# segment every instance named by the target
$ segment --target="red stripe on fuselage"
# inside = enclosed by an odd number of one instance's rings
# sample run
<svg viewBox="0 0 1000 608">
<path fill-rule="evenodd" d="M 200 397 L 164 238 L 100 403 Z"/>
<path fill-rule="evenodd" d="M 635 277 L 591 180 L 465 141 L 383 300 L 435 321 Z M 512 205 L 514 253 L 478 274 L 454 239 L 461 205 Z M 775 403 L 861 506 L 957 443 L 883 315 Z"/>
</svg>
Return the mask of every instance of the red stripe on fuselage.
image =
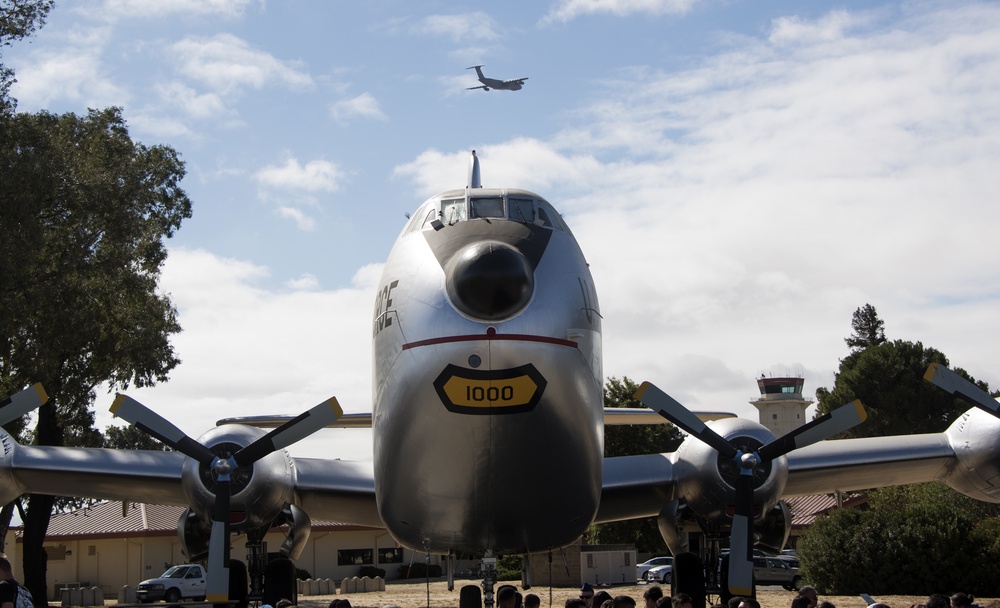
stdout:
<svg viewBox="0 0 1000 608">
<path fill-rule="evenodd" d="M 526 342 L 537 342 L 577 348 L 579 344 L 575 341 L 551 337 L 525 334 L 501 334 L 493 332 L 488 332 L 484 334 L 458 335 L 426 339 L 404 344 L 402 350 L 420 347 L 447 343 L 489 340 L 519 341 Z"/>
</svg>

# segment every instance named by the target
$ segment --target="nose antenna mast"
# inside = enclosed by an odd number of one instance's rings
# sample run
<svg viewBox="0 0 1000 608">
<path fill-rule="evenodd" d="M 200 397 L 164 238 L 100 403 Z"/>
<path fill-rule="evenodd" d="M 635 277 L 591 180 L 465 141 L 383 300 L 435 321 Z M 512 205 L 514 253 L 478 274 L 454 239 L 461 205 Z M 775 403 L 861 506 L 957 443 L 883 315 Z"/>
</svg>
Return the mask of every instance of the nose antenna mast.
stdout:
<svg viewBox="0 0 1000 608">
<path fill-rule="evenodd" d="M 472 150 L 469 168 L 468 188 L 482 188 L 479 161 L 475 150 Z"/>
</svg>

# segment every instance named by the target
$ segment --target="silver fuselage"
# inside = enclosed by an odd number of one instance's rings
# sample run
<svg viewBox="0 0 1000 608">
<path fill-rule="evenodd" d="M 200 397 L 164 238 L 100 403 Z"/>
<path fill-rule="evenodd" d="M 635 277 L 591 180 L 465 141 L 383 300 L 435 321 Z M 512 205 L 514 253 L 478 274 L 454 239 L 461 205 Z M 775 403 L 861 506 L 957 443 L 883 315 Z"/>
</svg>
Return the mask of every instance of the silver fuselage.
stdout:
<svg viewBox="0 0 1000 608">
<path fill-rule="evenodd" d="M 538 195 L 522 190 L 471 188 L 446 192 L 423 203 L 399 237 L 385 265 L 376 300 L 373 330 L 373 423 L 376 501 L 381 519 L 399 543 L 433 552 L 540 549 L 563 546 L 576 540 L 593 521 L 601 494 L 603 441 L 601 347 L 601 319 L 592 277 L 578 244 L 555 210 Z M 504 295 L 482 294 L 492 288 L 472 281 L 474 303 L 464 306 L 455 286 L 456 260 L 482 249 L 502 249 L 524 257 L 530 288 L 517 293 L 523 300 L 480 312 Z M 476 201 L 489 197 L 494 217 L 476 217 Z M 490 282 L 505 271 L 493 271 L 486 260 L 487 271 L 474 279 Z"/>
</svg>

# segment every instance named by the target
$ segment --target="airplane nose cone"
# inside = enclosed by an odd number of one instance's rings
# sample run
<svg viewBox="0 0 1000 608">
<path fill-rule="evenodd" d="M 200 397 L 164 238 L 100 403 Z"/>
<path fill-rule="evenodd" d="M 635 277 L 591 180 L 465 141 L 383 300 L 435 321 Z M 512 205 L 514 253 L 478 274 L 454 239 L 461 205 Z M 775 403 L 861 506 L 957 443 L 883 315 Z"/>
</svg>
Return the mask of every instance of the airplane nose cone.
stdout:
<svg viewBox="0 0 1000 608">
<path fill-rule="evenodd" d="M 499 242 L 486 240 L 470 244 L 455 254 L 447 266 L 447 287 L 450 299 L 458 309 L 471 316 L 485 320 L 494 320 L 506 318 L 520 311 L 529 301 L 533 292 L 533 273 L 523 255 L 511 246 Z"/>
</svg>

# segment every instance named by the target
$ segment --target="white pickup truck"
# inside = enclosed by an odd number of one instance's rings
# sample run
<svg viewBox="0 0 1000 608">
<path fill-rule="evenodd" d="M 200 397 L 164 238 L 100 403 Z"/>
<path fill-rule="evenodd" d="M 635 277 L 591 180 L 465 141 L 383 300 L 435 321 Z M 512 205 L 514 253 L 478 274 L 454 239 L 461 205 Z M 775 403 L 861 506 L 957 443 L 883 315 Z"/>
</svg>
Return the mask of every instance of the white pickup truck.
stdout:
<svg viewBox="0 0 1000 608">
<path fill-rule="evenodd" d="M 192 564 L 174 566 L 165 571 L 160 577 L 143 581 L 137 587 L 136 596 L 139 601 L 145 603 L 163 600 L 169 603 L 174 603 L 183 598 L 188 599 L 202 599 L 206 596 L 207 579 L 206 570 L 200 565 Z"/>
</svg>

